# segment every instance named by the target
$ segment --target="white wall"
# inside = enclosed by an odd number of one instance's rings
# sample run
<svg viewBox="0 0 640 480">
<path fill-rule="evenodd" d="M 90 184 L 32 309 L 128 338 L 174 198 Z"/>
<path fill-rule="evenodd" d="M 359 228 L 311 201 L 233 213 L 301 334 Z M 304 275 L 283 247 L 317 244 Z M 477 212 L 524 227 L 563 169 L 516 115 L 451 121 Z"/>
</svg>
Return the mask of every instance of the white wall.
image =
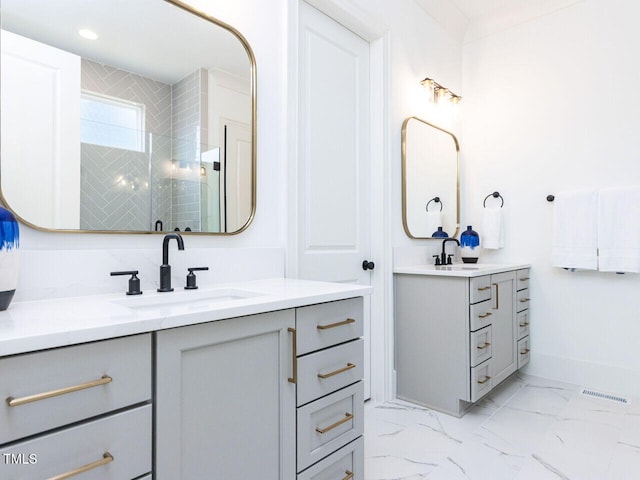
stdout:
<svg viewBox="0 0 640 480">
<path fill-rule="evenodd" d="M 465 45 L 463 60 L 463 89 L 461 142 L 463 181 L 463 224 L 481 225 L 482 199 L 496 189 L 505 197 L 506 249 L 480 259 L 492 262 L 520 261 L 532 263 L 532 359 L 528 372 L 621 393 L 640 395 L 640 276 L 635 274 L 571 273 L 550 266 L 553 204 L 546 201 L 546 195 L 564 190 L 640 184 L 640 172 L 638 135 L 640 103 L 639 78 L 640 32 L 637 22 L 640 6 L 635 2 L 619 0 L 588 0 Z"/>
</svg>

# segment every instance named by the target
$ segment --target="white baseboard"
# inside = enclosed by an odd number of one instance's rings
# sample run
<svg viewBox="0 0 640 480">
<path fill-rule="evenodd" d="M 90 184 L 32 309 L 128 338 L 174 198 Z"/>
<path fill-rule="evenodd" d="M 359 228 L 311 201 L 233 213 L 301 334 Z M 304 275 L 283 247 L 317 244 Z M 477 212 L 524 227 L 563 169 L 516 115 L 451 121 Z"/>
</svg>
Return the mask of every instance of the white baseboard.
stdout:
<svg viewBox="0 0 640 480">
<path fill-rule="evenodd" d="M 638 398 L 640 398 L 640 371 L 611 365 L 600 364 L 579 360 L 539 353 L 532 351 L 530 363 L 523 371 L 524 373 L 540 377 L 556 380 L 599 391 Z"/>
</svg>

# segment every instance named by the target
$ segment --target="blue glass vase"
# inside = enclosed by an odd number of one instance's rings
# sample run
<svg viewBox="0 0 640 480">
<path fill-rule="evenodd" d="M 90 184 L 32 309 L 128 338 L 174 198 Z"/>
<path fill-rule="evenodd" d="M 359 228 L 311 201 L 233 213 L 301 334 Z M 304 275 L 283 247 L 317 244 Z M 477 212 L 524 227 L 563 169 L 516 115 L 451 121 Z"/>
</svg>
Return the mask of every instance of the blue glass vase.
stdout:
<svg viewBox="0 0 640 480">
<path fill-rule="evenodd" d="M 0 311 L 5 310 L 8 308 L 13 298 L 17 284 L 19 259 L 18 257 L 19 237 L 19 232 L 18 223 L 12 213 L 3 207 L 0 207 Z"/>
<path fill-rule="evenodd" d="M 431 236 L 433 238 L 447 238 L 450 236 L 446 233 L 448 232 L 443 231 L 443 227 L 442 226 L 438 226 L 440 227 L 437 227 L 437 231 L 433 232 Z"/>
<path fill-rule="evenodd" d="M 477 232 L 472 229 L 472 226 L 467 226 L 467 230 L 463 231 L 460 237 L 460 248 L 461 258 L 464 263 L 477 263 L 479 258 L 480 246 L 480 238 Z"/>
</svg>

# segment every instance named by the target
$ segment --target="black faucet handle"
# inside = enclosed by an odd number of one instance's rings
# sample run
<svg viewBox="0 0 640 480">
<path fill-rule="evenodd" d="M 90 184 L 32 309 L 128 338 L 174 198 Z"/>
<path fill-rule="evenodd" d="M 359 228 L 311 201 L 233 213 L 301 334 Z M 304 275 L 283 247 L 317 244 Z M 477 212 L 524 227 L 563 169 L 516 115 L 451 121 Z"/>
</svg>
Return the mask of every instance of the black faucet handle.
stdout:
<svg viewBox="0 0 640 480">
<path fill-rule="evenodd" d="M 190 267 L 187 269 L 189 272 L 186 277 L 186 284 L 185 289 L 197 289 L 198 287 L 196 283 L 196 276 L 193 271 L 205 271 L 209 270 L 209 267 Z"/>
<path fill-rule="evenodd" d="M 435 266 L 440 266 L 441 264 L 440 255 L 433 255 L 433 256 L 435 259 Z"/>
<path fill-rule="evenodd" d="M 453 254 L 447 254 L 447 265 L 452 265 L 452 257 L 455 255 Z"/>
<path fill-rule="evenodd" d="M 135 271 L 131 271 L 121 271 L 111 272 L 110 275 L 113 276 L 127 275 L 131 275 L 131 278 L 129 280 L 129 287 L 126 293 L 128 295 L 139 295 L 143 293 L 140 289 L 140 279 L 136 276 L 140 273 L 136 269 Z"/>
</svg>

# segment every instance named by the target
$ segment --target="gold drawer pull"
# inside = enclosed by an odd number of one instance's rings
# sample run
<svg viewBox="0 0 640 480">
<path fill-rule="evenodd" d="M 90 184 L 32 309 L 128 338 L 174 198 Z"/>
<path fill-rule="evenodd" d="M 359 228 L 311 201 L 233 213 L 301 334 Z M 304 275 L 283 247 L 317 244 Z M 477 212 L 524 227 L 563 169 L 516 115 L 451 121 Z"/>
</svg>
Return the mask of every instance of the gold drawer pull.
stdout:
<svg viewBox="0 0 640 480">
<path fill-rule="evenodd" d="M 524 298 L 520 299 L 520 302 L 523 303 L 530 301 L 530 298 Z"/>
<path fill-rule="evenodd" d="M 492 315 L 492 313 L 491 312 L 487 312 L 484 314 L 478 315 L 479 318 L 483 319 L 488 317 Z"/>
<path fill-rule="evenodd" d="M 297 333 L 295 328 L 288 327 L 288 332 L 292 334 L 292 377 L 287 378 L 289 383 L 297 384 Z"/>
<path fill-rule="evenodd" d="M 349 421 L 353 419 L 353 415 L 349 413 L 345 413 L 345 417 L 331 425 L 328 426 L 324 428 L 316 427 L 315 429 L 317 433 L 323 434 L 328 432 Z"/>
<path fill-rule="evenodd" d="M 332 372 L 326 374 L 322 374 L 318 373 L 317 376 L 322 379 L 325 379 L 339 374 L 347 371 L 356 367 L 356 365 L 348 362 L 347 366 Z"/>
<path fill-rule="evenodd" d="M 477 290 L 480 291 L 485 291 L 491 289 L 491 286 L 485 286 L 483 287 L 478 287 Z"/>
<path fill-rule="evenodd" d="M 326 330 L 338 327 L 347 325 L 352 324 L 356 322 L 356 320 L 351 318 L 347 318 L 346 320 L 339 322 L 327 325 L 317 325 L 317 329 L 320 330 Z"/>
<path fill-rule="evenodd" d="M 529 325 L 531 323 L 527 322 L 523 322 L 525 323 L 520 323 L 519 326 L 521 327 L 525 327 Z"/>
<path fill-rule="evenodd" d="M 109 452 L 105 452 L 102 459 L 80 467 L 69 472 L 54 476 L 49 478 L 48 480 L 63 480 L 80 474 L 94 469 L 107 464 L 115 460 Z"/>
<path fill-rule="evenodd" d="M 527 281 L 531 278 L 529 277 L 523 277 L 518 280 L 522 281 Z"/>
<path fill-rule="evenodd" d="M 530 349 L 528 348 L 523 349 L 525 350 L 520 351 L 520 354 L 523 355 L 524 355 L 530 352 Z"/>
<path fill-rule="evenodd" d="M 354 478 L 354 473 L 348 470 L 345 471 L 346 475 L 343 479 L 344 480 L 350 480 Z"/>
<path fill-rule="evenodd" d="M 107 384 L 112 382 L 112 377 L 104 374 L 100 379 L 77 385 L 32 395 L 20 398 L 9 397 L 5 400 L 10 407 L 18 406 L 37 401 L 70 393 Z"/>
<path fill-rule="evenodd" d="M 485 341 L 484 345 L 480 346 L 477 346 L 477 350 L 478 349 L 482 350 L 488 348 L 491 344 L 492 343 L 486 342 Z"/>
<path fill-rule="evenodd" d="M 480 384 L 484 384 L 489 380 L 491 379 L 491 376 L 484 376 L 486 377 L 482 380 L 478 380 L 477 383 Z"/>
</svg>

